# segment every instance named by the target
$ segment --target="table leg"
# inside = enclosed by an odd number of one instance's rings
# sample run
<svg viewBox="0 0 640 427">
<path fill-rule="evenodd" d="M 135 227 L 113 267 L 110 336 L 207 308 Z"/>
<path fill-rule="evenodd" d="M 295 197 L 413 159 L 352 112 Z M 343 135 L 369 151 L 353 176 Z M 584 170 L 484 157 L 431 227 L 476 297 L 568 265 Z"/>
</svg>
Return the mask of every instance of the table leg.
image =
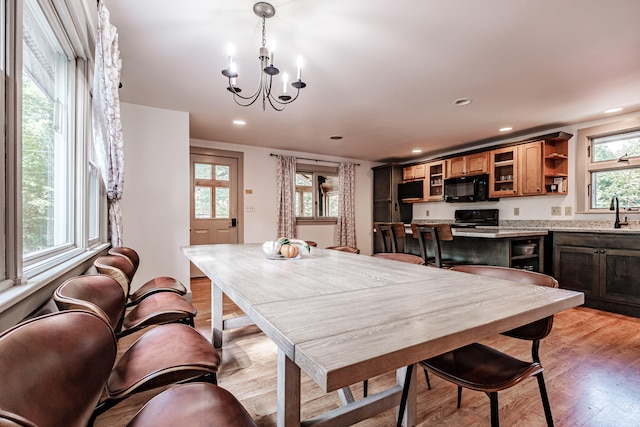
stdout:
<svg viewBox="0 0 640 427">
<path fill-rule="evenodd" d="M 212 281 L 211 284 L 211 310 L 212 332 L 212 336 L 211 340 L 213 347 L 217 349 L 222 348 L 223 320 L 223 294 L 220 288 Z"/>
<path fill-rule="evenodd" d="M 300 410 L 301 384 L 300 380 L 301 375 L 300 368 L 292 361 L 287 357 L 283 351 L 278 349 L 277 372 L 277 427 L 299 427 L 301 422 L 300 415 Z"/>
<path fill-rule="evenodd" d="M 409 390 L 408 391 L 406 407 L 402 421 L 402 426 L 406 426 L 411 427 L 416 425 L 416 419 L 417 407 L 416 403 L 417 395 L 417 389 L 416 385 L 417 379 L 416 372 L 419 366 L 415 365 L 412 371 Z M 397 385 L 404 387 L 407 367 L 396 370 L 396 375 Z"/>
</svg>

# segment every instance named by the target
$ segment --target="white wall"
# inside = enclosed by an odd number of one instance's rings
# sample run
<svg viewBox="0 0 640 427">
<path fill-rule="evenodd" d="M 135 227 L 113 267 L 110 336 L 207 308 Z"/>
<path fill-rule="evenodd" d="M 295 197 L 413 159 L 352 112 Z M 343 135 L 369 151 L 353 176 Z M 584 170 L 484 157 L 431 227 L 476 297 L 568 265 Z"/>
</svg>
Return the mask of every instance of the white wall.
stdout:
<svg viewBox="0 0 640 427">
<path fill-rule="evenodd" d="M 191 146 L 240 152 L 244 153 L 244 184 L 245 190 L 251 190 L 251 194 L 244 194 L 244 243 L 262 242 L 276 239 L 277 185 L 276 158 L 269 154 L 283 154 L 322 160 L 355 162 L 360 164 L 356 169 L 356 241 L 363 254 L 370 254 L 372 246 L 372 174 L 371 167 L 376 164 L 366 161 L 311 154 L 307 153 L 278 150 L 212 141 L 191 139 Z M 334 245 L 336 236 L 336 227 L 332 225 L 299 225 L 297 229 L 297 237 L 306 240 L 311 240 L 317 242 L 319 247 Z M 306 163 L 303 159 L 298 163 Z M 320 162 L 323 166 L 329 164 Z"/>
<path fill-rule="evenodd" d="M 141 263 L 133 283 L 134 289 L 153 277 L 164 275 L 173 276 L 189 288 L 189 262 L 180 251 L 180 247 L 189 243 L 189 113 L 121 103 L 121 115 L 124 137 L 125 172 L 124 177 L 124 192 L 121 204 L 123 219 L 123 245 L 133 247 L 140 255 Z"/>
</svg>

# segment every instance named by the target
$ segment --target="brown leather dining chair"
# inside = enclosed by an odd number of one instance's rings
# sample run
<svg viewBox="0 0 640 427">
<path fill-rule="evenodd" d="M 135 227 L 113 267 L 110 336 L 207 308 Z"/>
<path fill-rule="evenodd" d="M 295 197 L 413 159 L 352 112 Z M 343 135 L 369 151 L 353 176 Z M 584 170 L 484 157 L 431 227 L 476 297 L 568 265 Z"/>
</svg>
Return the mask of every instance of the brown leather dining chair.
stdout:
<svg viewBox="0 0 640 427">
<path fill-rule="evenodd" d="M 98 416 L 133 394 L 140 392 L 195 379 L 217 383 L 217 372 L 221 362 L 220 356 L 207 339 L 192 327 L 182 324 L 163 324 L 144 332 L 129 348 L 125 349 L 110 373 L 106 385 L 105 397 L 95 408 L 94 417 Z M 68 279 L 55 290 L 53 299 L 59 310 L 80 309 L 89 311 L 100 316 L 115 329 L 119 320 L 119 314 L 124 308 L 124 296 L 119 284 L 107 275 L 84 275 Z"/>
<path fill-rule="evenodd" d="M 125 427 L 173 427 L 178 426 L 201 427 L 256 427 L 255 423 L 240 402 L 228 391 L 215 385 L 207 383 L 191 383 L 172 387 L 159 394 L 146 403 L 129 422 Z"/>
<path fill-rule="evenodd" d="M 2 382 L 0 389 L 0 426 L 85 427 L 89 424 L 95 407 L 99 400 L 117 354 L 116 339 L 110 326 L 100 317 L 90 312 L 73 310 L 64 312 L 56 312 L 23 321 L 0 335 L 0 375 Z"/>
<path fill-rule="evenodd" d="M 174 292 L 156 292 L 139 300 L 128 310 L 123 311 L 120 324 L 115 330 L 118 337 L 125 336 L 153 325 L 178 322 L 193 326 L 197 311 L 195 307 L 180 295 Z M 120 286 L 125 296 L 125 301 L 129 300 L 131 280 L 134 268 L 131 262 L 122 256 L 114 255 L 109 255 L 96 258 L 94 265 L 99 273 L 106 275 L 114 279 Z"/>
<path fill-rule="evenodd" d="M 425 263 L 421 257 L 415 255 L 404 253 L 405 247 L 405 242 L 406 234 L 404 224 L 400 222 L 393 222 L 389 223 L 377 222 L 374 225 L 374 231 L 380 235 L 383 243 L 383 252 L 374 253 L 372 256 L 404 262 L 415 264 L 424 265 Z"/>
<path fill-rule="evenodd" d="M 129 304 L 135 304 L 147 296 L 159 292 L 173 292 L 182 295 L 186 294 L 187 290 L 183 284 L 174 278 L 167 276 L 159 276 L 151 279 L 146 282 L 129 295 Z M 124 257 L 132 263 L 133 269 L 129 281 L 131 282 L 138 269 L 140 262 L 140 258 L 137 252 L 133 248 L 127 247 L 113 247 L 108 250 L 109 255 L 116 255 Z"/>
<path fill-rule="evenodd" d="M 540 362 L 539 351 L 540 342 L 551 332 L 554 316 L 550 316 L 503 333 L 503 335 L 532 342 L 532 362 L 524 361 L 495 349 L 479 343 L 474 343 L 422 361 L 418 364 L 426 370 L 458 386 L 458 409 L 461 403 L 462 387 L 486 393 L 490 397 L 491 417 L 491 425 L 495 427 L 499 426 L 498 403 L 498 392 L 514 386 L 534 375 L 537 379 L 547 425 L 553 427 L 553 419 L 543 376 L 543 368 Z M 451 270 L 527 284 L 557 288 L 559 284 L 553 277 L 540 273 L 504 267 L 475 265 L 453 266 Z M 405 381 L 405 387 L 400 411 L 402 415 L 406 401 L 406 391 L 409 386 L 409 381 Z"/>
</svg>

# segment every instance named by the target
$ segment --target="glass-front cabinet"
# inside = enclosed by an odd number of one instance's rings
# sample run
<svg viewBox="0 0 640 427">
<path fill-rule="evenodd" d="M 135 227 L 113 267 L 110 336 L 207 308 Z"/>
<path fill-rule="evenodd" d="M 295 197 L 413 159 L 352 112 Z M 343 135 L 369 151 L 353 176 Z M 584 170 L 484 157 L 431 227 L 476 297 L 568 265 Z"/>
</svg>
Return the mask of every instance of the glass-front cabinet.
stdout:
<svg viewBox="0 0 640 427">
<path fill-rule="evenodd" d="M 518 192 L 517 180 L 518 172 L 518 146 L 513 146 L 490 151 L 490 173 L 489 179 L 490 183 L 489 196 L 493 198 L 498 197 L 503 197 L 516 196 Z"/>
</svg>

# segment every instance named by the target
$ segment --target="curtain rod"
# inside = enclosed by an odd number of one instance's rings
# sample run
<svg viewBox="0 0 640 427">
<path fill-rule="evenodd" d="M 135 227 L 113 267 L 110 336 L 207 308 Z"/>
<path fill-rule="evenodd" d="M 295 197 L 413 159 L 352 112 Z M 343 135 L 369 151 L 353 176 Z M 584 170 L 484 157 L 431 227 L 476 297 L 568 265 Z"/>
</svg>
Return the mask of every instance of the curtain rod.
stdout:
<svg viewBox="0 0 640 427">
<path fill-rule="evenodd" d="M 323 162 L 339 164 L 342 163 L 337 161 L 324 160 L 316 159 L 301 157 L 296 157 L 296 159 L 301 160 L 306 160 L 318 162 Z M 271 156 L 277 157 L 279 155 L 277 154 L 270 153 L 270 157 Z M 359 163 L 355 163 L 356 166 L 360 166 L 360 164 Z"/>
</svg>

